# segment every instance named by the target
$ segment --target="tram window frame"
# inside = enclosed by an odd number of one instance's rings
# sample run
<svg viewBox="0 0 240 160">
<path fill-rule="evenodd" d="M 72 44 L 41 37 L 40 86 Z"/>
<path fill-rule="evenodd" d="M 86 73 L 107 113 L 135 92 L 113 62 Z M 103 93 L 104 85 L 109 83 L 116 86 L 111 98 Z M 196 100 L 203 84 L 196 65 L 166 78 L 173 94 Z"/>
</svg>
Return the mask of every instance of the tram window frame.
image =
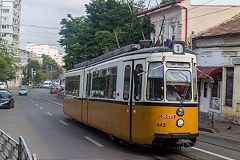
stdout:
<svg viewBox="0 0 240 160">
<path fill-rule="evenodd" d="M 190 66 L 191 66 L 189 62 L 179 62 L 169 61 L 167 62 L 166 63 L 166 67 L 169 68 L 190 68 Z M 183 64 L 183 66 L 179 65 L 171 65 L 174 64 Z M 188 65 L 189 66 L 184 66 L 184 65 Z"/>
<path fill-rule="evenodd" d="M 85 95 L 86 97 L 90 97 L 91 89 L 91 75 L 92 74 L 88 73 L 86 79 L 86 94 Z"/>
<path fill-rule="evenodd" d="M 149 73 L 148 71 L 147 81 L 146 98 L 149 101 L 160 101 L 164 100 L 164 67 L 163 62 L 149 62 L 148 67 Z M 161 73 L 159 75 L 155 75 L 157 74 L 153 72 Z M 160 88 L 161 89 L 156 89 L 158 88 L 154 86 L 159 86 Z M 160 68 L 158 68 L 155 67 L 159 67 Z M 153 69 L 155 70 L 152 70 Z M 158 92 L 159 91 L 161 92 Z"/>
<path fill-rule="evenodd" d="M 192 86 L 193 84 L 193 98 L 194 102 L 197 102 L 198 100 L 198 95 L 197 80 L 197 75 L 196 64 L 191 64 L 193 65 L 192 68 L 192 75 L 193 79 L 192 77 L 193 81 L 192 84 L 193 82 Z"/>
<path fill-rule="evenodd" d="M 134 100 L 136 101 L 140 101 L 142 96 L 141 97 L 142 93 L 142 89 L 143 75 L 144 74 L 136 75 L 142 72 L 140 71 L 143 70 L 143 64 L 140 63 L 135 66 L 134 75 Z M 139 73 L 138 71 L 139 69 Z M 141 67 L 138 67 L 139 66 Z"/>
<path fill-rule="evenodd" d="M 131 65 L 126 65 L 124 71 L 124 78 L 123 93 L 123 99 L 125 100 L 129 100 L 130 94 L 130 87 L 131 73 L 131 69 L 132 69 Z M 126 71 L 127 67 L 129 67 L 128 70 L 127 69 Z"/>
</svg>

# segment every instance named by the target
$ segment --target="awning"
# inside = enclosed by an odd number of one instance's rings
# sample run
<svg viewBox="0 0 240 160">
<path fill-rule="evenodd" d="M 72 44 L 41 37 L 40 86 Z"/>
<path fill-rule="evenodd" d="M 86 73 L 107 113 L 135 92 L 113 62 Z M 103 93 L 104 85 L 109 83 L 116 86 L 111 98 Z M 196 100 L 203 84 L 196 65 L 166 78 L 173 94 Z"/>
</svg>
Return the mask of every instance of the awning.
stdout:
<svg viewBox="0 0 240 160">
<path fill-rule="evenodd" d="M 211 76 L 218 73 L 222 72 L 222 67 L 197 67 L 200 71 L 197 70 L 197 78 L 208 78 L 206 75 L 207 75 Z M 203 74 L 207 74 L 205 75 Z"/>
</svg>

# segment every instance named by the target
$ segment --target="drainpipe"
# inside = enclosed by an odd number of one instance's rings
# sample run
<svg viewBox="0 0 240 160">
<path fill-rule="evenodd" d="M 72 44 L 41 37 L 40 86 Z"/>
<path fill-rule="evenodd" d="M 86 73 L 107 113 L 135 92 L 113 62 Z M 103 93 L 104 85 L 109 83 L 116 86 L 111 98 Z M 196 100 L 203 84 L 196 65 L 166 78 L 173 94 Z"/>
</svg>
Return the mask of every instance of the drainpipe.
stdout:
<svg viewBox="0 0 240 160">
<path fill-rule="evenodd" d="M 176 4 L 176 5 L 186 10 L 185 17 L 185 47 L 187 47 L 187 28 L 188 30 L 187 26 L 188 16 L 188 11 L 186 7 L 182 6 L 177 3 Z"/>
</svg>

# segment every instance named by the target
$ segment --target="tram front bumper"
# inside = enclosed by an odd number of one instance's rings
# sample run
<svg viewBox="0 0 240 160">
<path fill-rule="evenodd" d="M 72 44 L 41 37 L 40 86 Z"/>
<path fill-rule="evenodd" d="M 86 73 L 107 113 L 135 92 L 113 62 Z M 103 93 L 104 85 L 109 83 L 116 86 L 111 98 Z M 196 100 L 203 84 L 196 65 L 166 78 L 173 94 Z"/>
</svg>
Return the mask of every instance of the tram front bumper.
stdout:
<svg viewBox="0 0 240 160">
<path fill-rule="evenodd" d="M 177 139 L 190 139 L 197 138 L 199 135 L 199 133 L 189 134 L 191 133 L 172 133 L 166 134 L 156 133 L 153 135 L 157 138 L 166 139 L 172 138 Z"/>
</svg>

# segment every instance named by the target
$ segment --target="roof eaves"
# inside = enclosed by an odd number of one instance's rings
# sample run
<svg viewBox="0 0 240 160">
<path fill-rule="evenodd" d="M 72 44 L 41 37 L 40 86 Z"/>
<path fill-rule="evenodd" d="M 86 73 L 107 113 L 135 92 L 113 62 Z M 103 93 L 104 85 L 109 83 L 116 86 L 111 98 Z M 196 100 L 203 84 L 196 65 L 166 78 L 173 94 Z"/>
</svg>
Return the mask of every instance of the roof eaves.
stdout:
<svg viewBox="0 0 240 160">
<path fill-rule="evenodd" d="M 143 14 L 147 14 L 147 13 L 155 11 L 159 9 L 160 8 L 164 8 L 173 4 L 179 3 L 180 2 L 184 0 L 174 0 L 176 1 L 172 1 L 161 5 L 150 9 L 148 10 L 137 13 L 136 16 L 139 16 Z"/>
</svg>

